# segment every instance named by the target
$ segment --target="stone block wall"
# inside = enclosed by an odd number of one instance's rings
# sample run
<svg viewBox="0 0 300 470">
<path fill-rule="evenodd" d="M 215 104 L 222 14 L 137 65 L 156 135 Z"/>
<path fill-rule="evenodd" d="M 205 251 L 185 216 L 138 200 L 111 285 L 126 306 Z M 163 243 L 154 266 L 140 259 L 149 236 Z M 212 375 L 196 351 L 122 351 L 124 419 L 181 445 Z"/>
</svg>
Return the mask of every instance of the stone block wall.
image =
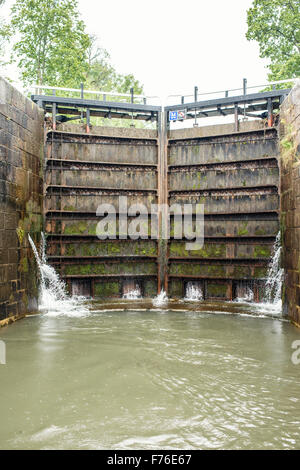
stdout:
<svg viewBox="0 0 300 470">
<path fill-rule="evenodd" d="M 43 170 L 44 114 L 42 110 L 30 100 L 26 98 L 6 81 L 0 77 L 0 326 L 18 318 L 37 307 L 37 279 L 36 264 L 28 240 L 28 233 L 38 244 L 43 224 L 42 212 L 43 184 Z"/>
<path fill-rule="evenodd" d="M 293 322 L 300 326 L 300 80 L 292 90 L 281 106 L 281 134 L 280 138 L 281 166 L 281 219 L 282 233 L 283 255 L 283 266 L 285 270 L 284 295 L 284 313 L 290 317 Z"/>
</svg>

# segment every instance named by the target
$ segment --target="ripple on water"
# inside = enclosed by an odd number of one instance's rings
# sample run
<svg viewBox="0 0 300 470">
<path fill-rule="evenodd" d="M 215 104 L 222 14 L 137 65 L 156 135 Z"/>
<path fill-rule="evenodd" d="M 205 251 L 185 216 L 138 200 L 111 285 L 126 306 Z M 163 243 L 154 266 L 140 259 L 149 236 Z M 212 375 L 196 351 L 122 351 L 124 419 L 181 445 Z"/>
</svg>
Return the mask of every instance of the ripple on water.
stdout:
<svg viewBox="0 0 300 470">
<path fill-rule="evenodd" d="M 269 318 L 262 322 L 260 318 L 226 314 L 231 309 L 249 315 L 249 306 L 220 304 L 215 307 L 220 315 L 205 312 L 165 310 L 163 315 L 156 311 L 102 311 L 93 303 L 94 311 L 83 317 L 41 315 L 17 323 L 11 328 L 3 330 L 1 334 L 11 352 L 9 368 L 3 369 L 0 432 L 1 447 L 14 448 L 147 449 L 290 448 L 299 448 L 300 415 L 298 398 L 300 386 L 299 369 L 291 363 L 291 343 L 299 337 L 299 332 L 292 325 Z M 211 303 L 208 309 L 215 312 Z M 22 434 L 16 434 L 16 430 L 22 430 Z"/>
</svg>

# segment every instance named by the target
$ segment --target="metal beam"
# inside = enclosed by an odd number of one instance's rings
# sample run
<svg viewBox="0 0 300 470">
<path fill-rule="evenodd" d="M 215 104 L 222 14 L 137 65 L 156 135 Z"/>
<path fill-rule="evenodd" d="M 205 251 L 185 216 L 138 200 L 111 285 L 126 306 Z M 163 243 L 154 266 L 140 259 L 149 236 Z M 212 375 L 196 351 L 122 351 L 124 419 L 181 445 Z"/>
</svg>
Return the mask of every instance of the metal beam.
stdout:
<svg viewBox="0 0 300 470">
<path fill-rule="evenodd" d="M 93 100 L 87 99 L 59 97 L 55 96 L 39 95 L 32 95 L 31 98 L 35 103 L 41 101 L 44 103 L 55 103 L 58 105 L 63 105 L 72 106 L 80 108 L 84 108 L 88 107 L 90 108 L 107 110 L 111 109 L 120 110 L 124 110 L 132 112 L 155 112 L 157 113 L 161 111 L 161 106 L 154 106 L 141 104 L 129 103 L 116 102 Z"/>
<path fill-rule="evenodd" d="M 126 113 L 119 111 L 119 112 L 112 110 L 90 110 L 90 117 L 97 117 L 125 119 L 132 119 L 132 113 Z M 81 112 L 76 108 L 71 108 L 58 106 L 57 111 L 58 114 L 63 114 L 76 115 L 81 116 Z M 140 113 L 134 115 L 134 119 L 141 120 L 150 120 L 152 116 L 156 119 L 156 112 L 149 112 L 144 114 Z M 45 108 L 46 112 L 52 113 L 52 105 L 48 104 Z"/>
<path fill-rule="evenodd" d="M 196 113 L 196 118 L 211 117 L 216 117 L 221 115 L 219 114 L 225 113 L 222 115 L 226 116 L 235 114 L 235 107 L 227 107 L 221 108 L 218 106 L 213 109 L 209 109 L 205 111 L 199 110 Z M 259 119 L 261 118 L 261 112 L 267 110 L 267 102 L 251 105 L 246 106 L 245 111 L 246 116 L 250 111 L 258 112 L 258 114 L 252 114 L 251 118 L 252 117 Z M 194 119 L 195 117 L 195 110 L 186 113 L 186 119 Z M 273 109 L 279 109 L 279 102 L 272 102 Z M 244 110 L 240 107 L 236 105 L 237 112 L 240 114 L 244 114 Z"/>
<path fill-rule="evenodd" d="M 181 104 L 173 105 L 165 107 L 166 111 L 180 110 L 187 109 L 187 110 L 204 109 L 213 108 L 218 106 L 222 106 L 238 104 L 249 104 L 254 102 L 265 101 L 269 98 L 277 98 L 287 94 L 290 92 L 290 89 L 283 90 L 274 90 L 267 92 L 256 93 L 252 94 L 235 96 L 231 97 L 221 98 L 210 100 L 202 101 L 187 103 L 183 105 Z"/>
<path fill-rule="evenodd" d="M 271 127 L 273 126 L 273 104 L 271 99 L 269 97 L 267 103 L 268 119 L 268 126 Z"/>
</svg>

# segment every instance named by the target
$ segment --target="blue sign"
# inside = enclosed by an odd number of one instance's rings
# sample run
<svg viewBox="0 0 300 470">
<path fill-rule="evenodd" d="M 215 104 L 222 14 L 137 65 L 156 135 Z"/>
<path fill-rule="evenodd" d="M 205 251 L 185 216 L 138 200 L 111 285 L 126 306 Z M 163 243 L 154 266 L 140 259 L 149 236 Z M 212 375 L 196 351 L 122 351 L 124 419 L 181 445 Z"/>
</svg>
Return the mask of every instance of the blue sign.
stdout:
<svg viewBox="0 0 300 470">
<path fill-rule="evenodd" d="M 176 111 L 170 111 L 169 114 L 169 121 L 177 121 L 178 117 L 178 112 Z"/>
</svg>

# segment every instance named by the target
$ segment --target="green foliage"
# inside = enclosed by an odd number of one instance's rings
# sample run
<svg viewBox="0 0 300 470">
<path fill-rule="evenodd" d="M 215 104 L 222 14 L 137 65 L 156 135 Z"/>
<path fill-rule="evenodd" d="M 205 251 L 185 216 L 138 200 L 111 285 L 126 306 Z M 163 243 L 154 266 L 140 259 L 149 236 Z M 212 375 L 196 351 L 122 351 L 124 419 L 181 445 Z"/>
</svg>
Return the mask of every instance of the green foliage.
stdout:
<svg viewBox="0 0 300 470">
<path fill-rule="evenodd" d="M 11 10 L 11 35 L 17 35 L 18 39 L 13 46 L 12 58 L 17 57 L 18 65 L 22 72 L 22 77 L 24 84 L 31 84 L 35 82 L 42 84 L 48 84 L 65 87 L 78 85 L 84 78 L 86 69 L 87 53 L 90 43 L 90 37 L 85 32 L 85 25 L 79 18 L 76 0 L 17 0 Z"/>
<path fill-rule="evenodd" d="M 297 131 L 291 124 L 287 125 L 283 119 L 283 123 L 285 124 L 285 133 L 284 137 L 280 141 L 280 155 L 283 168 L 288 168 L 290 164 L 299 161 L 298 148 L 296 136 L 297 136 Z"/>
<path fill-rule="evenodd" d="M 90 45 L 87 52 L 88 56 L 85 79 L 85 88 L 96 90 L 111 91 L 123 93 L 129 93 L 131 88 L 134 88 L 134 94 L 143 94 L 143 86 L 137 81 L 132 74 L 124 75 L 117 73 L 113 66 L 109 63 L 110 57 L 109 53 L 105 49 L 101 48 L 97 45 L 97 39 L 95 35 L 90 35 Z"/>
<path fill-rule="evenodd" d="M 249 234 L 249 232 L 247 228 L 248 222 L 249 221 L 244 221 L 246 222 L 243 222 L 241 226 L 238 230 L 238 236 L 245 236 Z"/>
<path fill-rule="evenodd" d="M 0 56 L 1 58 L 4 52 L 4 46 L 8 38 L 9 34 L 9 29 L 8 25 L 6 25 L 2 17 L 0 17 Z M 4 4 L 5 0 L 0 0 L 0 7 Z M 5 63 L 0 57 L 0 65 L 4 65 Z"/>
<path fill-rule="evenodd" d="M 227 285 L 225 284 L 212 284 L 208 283 L 207 286 L 207 293 L 208 297 L 214 297 L 212 298 L 222 297 L 222 298 L 226 297 L 227 291 Z"/>
<path fill-rule="evenodd" d="M 104 49 L 98 46 L 96 36 L 86 34 L 84 22 L 80 19 L 76 0 L 16 0 L 11 10 L 11 23 L 9 27 L 0 24 L 0 47 L 2 38 L 9 39 L 17 38 L 12 47 L 12 59 L 19 67 L 24 85 L 36 84 L 79 88 L 80 82 L 84 83 L 85 89 L 109 91 L 128 93 L 133 86 L 135 95 L 143 92 L 143 86 L 130 74 L 126 75 L 118 74 L 111 64 L 108 52 Z"/>
<path fill-rule="evenodd" d="M 117 297 L 119 296 L 120 286 L 118 281 L 114 281 L 116 282 L 103 282 L 99 283 L 99 282 L 95 283 L 95 296 L 98 297 L 102 298 L 113 297 Z"/>
<path fill-rule="evenodd" d="M 299 0 L 254 0 L 253 5 L 247 12 L 247 19 L 248 29 L 246 36 L 248 40 L 256 40 L 259 44 L 261 57 L 270 59 L 271 63 L 268 67 L 271 73 L 268 76 L 269 80 L 278 80 L 300 76 L 300 4 Z"/>
<path fill-rule="evenodd" d="M 131 74 L 119 74 L 110 63 L 110 55 L 106 50 L 98 46 L 96 36 L 92 35 L 90 37 L 90 45 L 88 51 L 88 57 L 85 77 L 83 81 L 86 89 L 93 90 L 100 90 L 108 92 L 130 93 L 130 89 L 134 88 L 134 94 L 143 94 L 143 87 L 139 81 Z M 124 120 L 104 118 L 92 118 L 91 121 L 93 125 L 102 125 L 128 127 L 132 124 L 130 120 Z M 119 96 L 121 97 L 114 97 L 114 100 L 124 101 L 125 97 Z M 144 127 L 144 125 L 135 121 L 135 127 Z"/>
<path fill-rule="evenodd" d="M 110 63 L 110 56 L 106 50 L 98 46 L 96 37 L 86 33 L 84 24 L 79 15 L 77 0 L 16 0 L 11 10 L 11 22 L 9 26 L 0 21 L 0 50 L 5 41 L 11 40 L 12 46 L 11 61 L 16 63 L 21 73 L 21 78 L 25 86 L 35 83 L 43 85 L 55 86 L 67 88 L 78 88 L 82 82 L 85 89 L 98 90 L 109 92 L 129 93 L 132 87 L 135 94 L 143 93 L 143 87 L 132 74 L 119 74 Z M 99 118 L 92 118 L 92 125 L 119 125 L 118 120 L 111 120 Z M 113 98 L 119 101 L 125 100 L 122 96 Z M 127 125 L 131 125 L 132 121 L 128 120 Z M 73 92 L 68 92 L 69 96 L 73 96 Z M 122 120 L 122 127 L 126 123 Z M 0 0 L 0 4 L 5 0 Z"/>
<path fill-rule="evenodd" d="M 262 245 L 263 246 L 255 246 L 254 251 L 254 257 L 257 258 L 270 258 L 271 256 L 271 251 L 270 247 Z"/>
<path fill-rule="evenodd" d="M 4 52 L 4 45 L 7 40 L 9 33 L 9 27 L 7 26 L 2 18 L 0 18 L 0 51 L 1 57 Z M 4 63 L 3 62 L 0 58 L 0 63 Z"/>
</svg>

